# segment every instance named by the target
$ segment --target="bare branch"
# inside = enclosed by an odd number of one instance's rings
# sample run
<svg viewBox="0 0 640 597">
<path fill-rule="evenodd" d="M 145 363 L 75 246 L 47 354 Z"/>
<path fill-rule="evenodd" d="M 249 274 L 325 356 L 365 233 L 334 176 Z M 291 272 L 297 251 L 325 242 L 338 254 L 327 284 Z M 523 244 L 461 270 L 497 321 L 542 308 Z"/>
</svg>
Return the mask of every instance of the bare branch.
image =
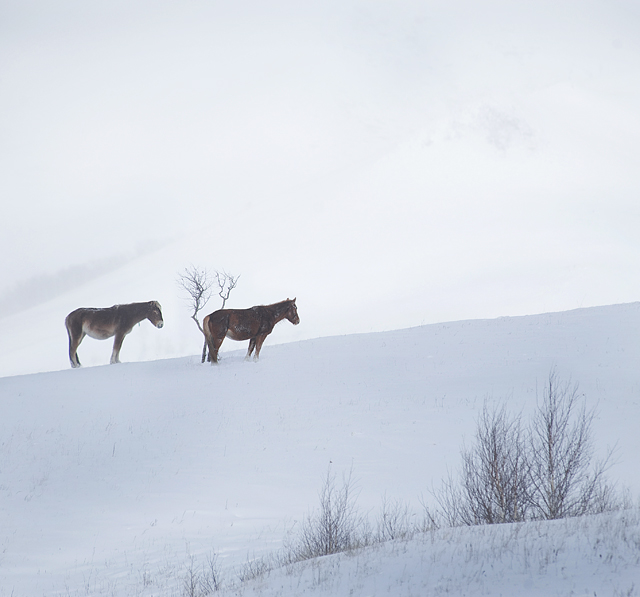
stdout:
<svg viewBox="0 0 640 597">
<path fill-rule="evenodd" d="M 235 276 L 224 271 L 220 272 L 216 270 L 214 272 L 219 290 L 218 294 L 222 300 L 222 304 L 221 309 L 224 309 L 231 292 L 237 285 L 238 280 L 240 276 Z"/>
</svg>

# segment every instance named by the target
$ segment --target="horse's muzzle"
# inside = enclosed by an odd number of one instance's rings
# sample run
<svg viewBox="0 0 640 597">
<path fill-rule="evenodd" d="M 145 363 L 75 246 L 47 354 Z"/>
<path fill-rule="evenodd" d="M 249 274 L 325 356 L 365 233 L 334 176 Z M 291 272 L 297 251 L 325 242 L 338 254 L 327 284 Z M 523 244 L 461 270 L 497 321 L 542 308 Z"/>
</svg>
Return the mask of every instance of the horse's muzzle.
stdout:
<svg viewBox="0 0 640 597">
<path fill-rule="evenodd" d="M 159 321 L 156 325 L 157 328 L 162 328 L 164 324 L 164 322 L 163 321 Z"/>
</svg>

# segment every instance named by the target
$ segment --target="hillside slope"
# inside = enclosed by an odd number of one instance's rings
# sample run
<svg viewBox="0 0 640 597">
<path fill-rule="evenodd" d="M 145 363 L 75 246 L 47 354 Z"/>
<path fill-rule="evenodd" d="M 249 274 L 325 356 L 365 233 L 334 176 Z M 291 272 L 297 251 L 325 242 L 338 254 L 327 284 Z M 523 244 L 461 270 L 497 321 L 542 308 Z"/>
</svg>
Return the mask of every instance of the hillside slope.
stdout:
<svg viewBox="0 0 640 597">
<path fill-rule="evenodd" d="M 533 406 L 551 369 L 578 382 L 588 404 L 599 410 L 594 429 L 598 450 L 617 444 L 617 463 L 610 475 L 638 495 L 640 486 L 637 458 L 640 442 L 636 429 L 640 411 L 640 303 L 540 315 L 438 324 L 392 332 L 325 338 L 265 347 L 260 363 L 244 362 L 244 350 L 226 353 L 219 367 L 203 365 L 194 357 L 0 378 L 0 438 L 0 595 L 177 594 L 177 570 L 192 556 L 200 558 L 215 549 L 226 571 L 252 557 L 279 547 L 284 537 L 317 502 L 317 492 L 329 467 L 339 475 L 352 469 L 359 491 L 358 506 L 367 513 L 377 511 L 384 496 L 405 501 L 418 512 L 421 500 L 457 464 L 462 441 L 472 439 L 476 414 L 485 401 L 506 401 L 511 409 L 526 412 Z"/>
</svg>

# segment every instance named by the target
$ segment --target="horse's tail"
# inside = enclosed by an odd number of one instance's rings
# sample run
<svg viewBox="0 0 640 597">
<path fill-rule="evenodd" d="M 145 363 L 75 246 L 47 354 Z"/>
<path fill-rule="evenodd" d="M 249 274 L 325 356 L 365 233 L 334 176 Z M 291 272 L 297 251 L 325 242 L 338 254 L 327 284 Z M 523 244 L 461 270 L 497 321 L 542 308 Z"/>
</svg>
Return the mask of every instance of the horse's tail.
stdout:
<svg viewBox="0 0 640 597">
<path fill-rule="evenodd" d="M 211 337 L 211 331 L 209 325 L 209 323 L 210 315 L 206 315 L 203 320 L 202 326 L 203 334 L 208 342 Z"/>
<path fill-rule="evenodd" d="M 202 329 L 205 339 L 203 349 L 201 362 L 204 363 L 207 357 L 207 347 L 211 345 L 210 339 L 211 333 L 209 326 L 209 314 L 203 320 Z M 209 354 L 211 350 L 209 347 Z"/>
</svg>

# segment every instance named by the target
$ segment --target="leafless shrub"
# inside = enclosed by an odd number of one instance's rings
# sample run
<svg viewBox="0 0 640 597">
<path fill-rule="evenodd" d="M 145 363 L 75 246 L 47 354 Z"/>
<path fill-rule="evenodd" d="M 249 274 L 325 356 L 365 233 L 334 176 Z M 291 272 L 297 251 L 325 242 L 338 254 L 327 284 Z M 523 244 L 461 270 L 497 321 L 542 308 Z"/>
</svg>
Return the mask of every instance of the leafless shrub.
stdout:
<svg viewBox="0 0 640 597">
<path fill-rule="evenodd" d="M 183 579 L 183 597 L 206 597 L 221 589 L 221 577 L 217 562 L 217 555 L 213 552 L 207 557 L 207 561 L 199 569 L 196 565 L 195 558 L 191 556 L 190 561 Z"/>
<path fill-rule="evenodd" d="M 267 575 L 273 570 L 279 567 L 279 562 L 277 554 L 270 554 L 270 555 L 254 558 L 247 559 L 246 563 L 241 567 L 238 576 L 240 582 L 246 582 L 257 579 L 262 578 Z"/>
<path fill-rule="evenodd" d="M 424 496 L 420 496 L 420 500 L 423 510 L 423 514 L 419 524 L 419 532 L 425 533 L 435 531 L 445 526 L 457 526 L 456 522 L 445 519 L 445 508 L 435 508 L 428 503 Z M 432 492 L 438 500 L 444 493 L 442 489 L 440 493 Z"/>
<path fill-rule="evenodd" d="M 450 472 L 446 479 L 443 480 L 440 490 L 432 492 L 437 502 L 437 507 L 433 510 L 424 503 L 425 516 L 430 519 L 434 527 L 438 528 L 444 526 L 453 527 L 463 525 L 471 508 L 466 500 L 460 485 Z"/>
<path fill-rule="evenodd" d="M 199 586 L 198 578 L 198 574 L 194 566 L 194 563 L 192 559 L 190 566 L 187 569 L 183 582 L 183 595 L 186 597 L 199 597 L 198 584 Z"/>
<path fill-rule="evenodd" d="M 595 410 L 587 411 L 584 404 L 578 405 L 578 386 L 560 382 L 553 370 L 547 382 L 542 403 L 538 405 L 530 429 L 530 463 L 528 479 L 531 508 L 535 519 L 556 519 L 601 512 L 613 509 L 618 501 L 613 488 L 605 479 L 605 473 L 611 464 L 612 450 L 603 459 L 592 466 L 593 448 L 592 424 L 595 416 Z"/>
<path fill-rule="evenodd" d="M 436 496 L 448 525 L 490 524 L 521 521 L 525 519 L 528 505 L 526 448 L 519 417 L 510 418 L 504 406 L 490 410 L 486 403 L 478 420 L 474 447 L 462 450 L 462 467 L 460 483 L 456 483 L 450 475 L 443 483 L 442 490 Z"/>
<path fill-rule="evenodd" d="M 564 518 L 612 510 L 621 507 L 623 501 L 604 476 L 611 463 L 612 451 L 608 452 L 603 460 L 593 464 L 593 443 L 592 424 L 595 413 L 578 404 L 577 386 L 561 383 L 553 370 L 546 386 L 542 402 L 537 408 L 528 429 L 522 430 L 520 417 L 509 417 L 504 406 L 490 410 L 486 404 L 478 420 L 475 443 L 471 448 L 461 450 L 462 464 L 459 481 L 449 475 L 439 492 L 433 492 L 440 509 L 432 513 L 425 509 L 435 526 L 442 520 L 450 526 L 503 523 L 519 521 Z"/>
<path fill-rule="evenodd" d="M 204 595 L 209 595 L 221 588 L 221 574 L 218 565 L 218 557 L 215 552 L 211 552 L 207 557 L 206 561 L 203 565 L 202 569 L 201 588 Z"/>
<path fill-rule="evenodd" d="M 385 497 L 383 499 L 382 508 L 377 523 L 376 542 L 381 542 L 399 539 L 408 539 L 421 529 L 415 522 L 415 516 L 407 504 L 399 500 L 390 500 Z"/>
<path fill-rule="evenodd" d="M 527 504 L 526 474 L 527 468 L 526 450 L 519 417 L 509 418 L 503 406 L 490 411 L 485 403 L 477 425 L 475 448 L 463 450 L 463 491 L 471 508 L 465 512 L 465 524 L 518 522 L 525 519 Z"/>
<path fill-rule="evenodd" d="M 372 538 L 365 519 L 357 511 L 355 505 L 356 496 L 351 471 L 344 479 L 341 487 L 336 486 L 335 474 L 329 469 L 319 496 L 320 500 L 320 509 L 304 519 L 298 538 L 288 548 L 292 556 L 292 561 L 300 561 L 350 550 L 367 544 Z"/>
</svg>

